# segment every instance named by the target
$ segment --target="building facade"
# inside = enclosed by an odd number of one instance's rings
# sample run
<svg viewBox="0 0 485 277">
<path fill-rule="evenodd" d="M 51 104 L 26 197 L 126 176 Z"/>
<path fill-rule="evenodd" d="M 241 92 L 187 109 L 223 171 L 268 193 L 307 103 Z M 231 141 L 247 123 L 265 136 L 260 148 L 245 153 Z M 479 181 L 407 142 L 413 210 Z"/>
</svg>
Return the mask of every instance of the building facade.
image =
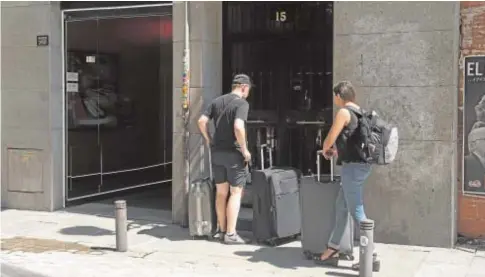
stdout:
<svg viewBox="0 0 485 277">
<path fill-rule="evenodd" d="M 466 55 L 483 54 L 483 38 L 480 30 L 485 27 L 485 5 L 481 2 L 333 2 L 333 82 L 344 79 L 352 81 L 358 90 L 358 100 L 363 107 L 376 109 L 388 120 L 398 125 L 400 132 L 400 147 L 397 160 L 389 166 L 375 168 L 366 187 L 365 198 L 368 216 L 376 220 L 376 238 L 379 242 L 431 246 L 452 247 L 459 233 L 473 238 L 485 235 L 485 197 L 478 195 L 468 195 L 462 190 L 463 140 L 463 62 Z M 1 82 L 2 207 L 53 211 L 62 208 L 66 205 L 65 96 L 66 86 L 63 62 L 64 16 L 59 2 L 1 2 L 1 61 L 2 65 Z M 190 125 L 190 166 L 191 178 L 197 178 L 207 167 L 201 138 L 195 123 L 201 111 L 209 101 L 223 92 L 224 59 L 223 54 L 223 2 L 190 2 L 189 22 L 190 30 Z M 182 101 L 182 87 L 185 11 L 183 2 L 172 2 L 171 6 L 173 63 L 172 68 L 172 218 L 175 223 L 185 225 L 187 216 L 187 188 L 184 184 L 184 173 Z M 47 34 L 48 44 L 42 44 Z"/>
</svg>

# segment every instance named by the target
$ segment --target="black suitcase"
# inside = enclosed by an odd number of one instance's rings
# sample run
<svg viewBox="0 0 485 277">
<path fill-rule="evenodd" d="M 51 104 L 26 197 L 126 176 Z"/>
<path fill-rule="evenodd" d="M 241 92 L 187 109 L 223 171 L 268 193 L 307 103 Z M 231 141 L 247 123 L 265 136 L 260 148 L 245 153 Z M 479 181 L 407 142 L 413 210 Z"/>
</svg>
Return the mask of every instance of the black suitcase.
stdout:
<svg viewBox="0 0 485 277">
<path fill-rule="evenodd" d="M 275 167 L 271 166 L 272 162 L 270 160 L 270 168 L 252 171 L 253 219 L 252 225 L 254 239 L 259 243 L 263 243 L 275 246 L 283 239 L 288 239 L 297 238 L 301 230 L 301 219 L 300 206 L 299 183 L 301 176 L 301 172 L 296 169 L 288 167 Z"/>
</svg>

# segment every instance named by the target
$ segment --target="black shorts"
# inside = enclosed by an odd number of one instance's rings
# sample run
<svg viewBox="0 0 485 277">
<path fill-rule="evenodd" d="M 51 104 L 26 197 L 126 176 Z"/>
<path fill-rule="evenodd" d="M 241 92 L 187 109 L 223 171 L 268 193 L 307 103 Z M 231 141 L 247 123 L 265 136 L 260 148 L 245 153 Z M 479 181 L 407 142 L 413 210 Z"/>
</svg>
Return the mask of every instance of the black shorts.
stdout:
<svg viewBox="0 0 485 277">
<path fill-rule="evenodd" d="M 249 176 L 249 172 L 247 164 L 244 160 L 243 156 L 240 152 L 236 150 L 232 151 L 223 151 L 217 150 L 212 152 L 212 165 L 215 182 L 217 184 L 228 182 L 232 186 L 245 186 Z"/>
</svg>

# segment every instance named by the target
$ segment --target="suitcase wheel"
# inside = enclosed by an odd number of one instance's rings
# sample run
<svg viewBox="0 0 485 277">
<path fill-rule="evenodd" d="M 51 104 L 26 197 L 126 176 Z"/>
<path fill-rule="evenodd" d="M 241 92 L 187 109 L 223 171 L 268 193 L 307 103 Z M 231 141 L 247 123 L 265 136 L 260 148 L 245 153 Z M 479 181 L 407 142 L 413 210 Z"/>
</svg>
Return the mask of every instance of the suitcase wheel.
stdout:
<svg viewBox="0 0 485 277">
<path fill-rule="evenodd" d="M 272 247 L 275 247 L 277 244 L 275 240 L 271 239 L 267 241 L 267 244 Z"/>
<path fill-rule="evenodd" d="M 273 239 L 262 240 L 260 239 L 261 240 L 256 240 L 256 243 L 259 245 L 271 246 L 272 247 L 277 245 L 277 242 Z"/>
<path fill-rule="evenodd" d="M 314 256 L 311 252 L 307 251 L 303 251 L 303 253 L 304 257 L 308 260 L 313 260 L 313 256 Z"/>
<path fill-rule="evenodd" d="M 339 259 L 341 260 L 350 261 L 354 261 L 355 258 L 354 255 L 350 254 L 340 253 L 339 255 Z"/>
</svg>

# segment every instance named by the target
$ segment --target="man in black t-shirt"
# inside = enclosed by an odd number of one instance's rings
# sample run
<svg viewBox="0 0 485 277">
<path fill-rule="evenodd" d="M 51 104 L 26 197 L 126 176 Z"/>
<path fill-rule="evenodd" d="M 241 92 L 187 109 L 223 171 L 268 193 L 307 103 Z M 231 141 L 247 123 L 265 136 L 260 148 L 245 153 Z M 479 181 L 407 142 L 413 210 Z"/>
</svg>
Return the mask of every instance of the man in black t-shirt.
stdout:
<svg viewBox="0 0 485 277">
<path fill-rule="evenodd" d="M 249 108 L 249 104 L 246 100 L 252 85 L 250 78 L 244 74 L 239 74 L 234 77 L 232 84 L 232 92 L 216 98 L 212 102 L 203 113 L 198 122 L 199 128 L 206 141 L 206 144 L 211 147 L 213 172 L 217 190 L 216 195 L 216 209 L 219 227 L 217 232 L 213 237 L 222 240 L 228 244 L 241 244 L 246 242 L 236 233 L 236 225 L 241 202 L 242 192 L 247 180 L 248 172 L 247 164 L 251 159 L 251 155 L 247 148 L 245 124 L 247 120 Z M 215 134 L 211 140 L 207 130 L 207 122 L 212 119 L 215 121 Z"/>
</svg>

